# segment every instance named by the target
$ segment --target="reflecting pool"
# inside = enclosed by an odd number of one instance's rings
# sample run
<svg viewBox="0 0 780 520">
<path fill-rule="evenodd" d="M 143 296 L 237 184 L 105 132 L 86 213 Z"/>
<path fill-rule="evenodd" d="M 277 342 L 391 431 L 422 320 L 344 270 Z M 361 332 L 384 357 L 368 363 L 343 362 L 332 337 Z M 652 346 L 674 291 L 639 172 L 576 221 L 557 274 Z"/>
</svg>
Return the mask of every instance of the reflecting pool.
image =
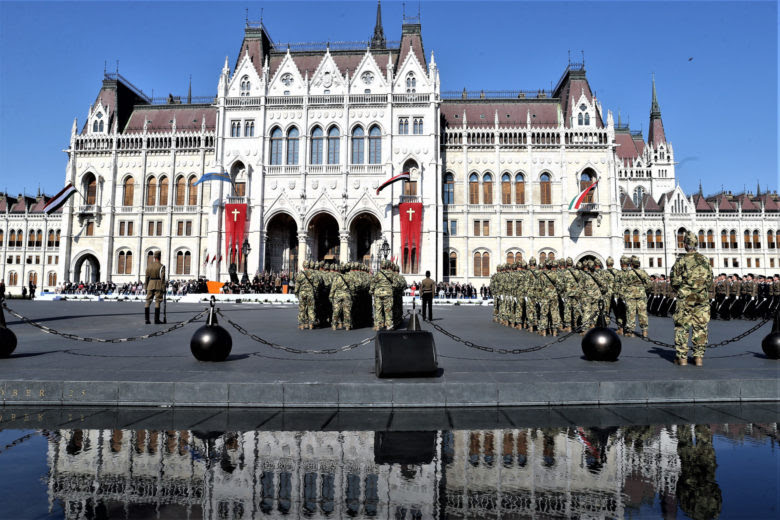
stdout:
<svg viewBox="0 0 780 520">
<path fill-rule="evenodd" d="M 0 427 L 1 518 L 193 518 L 226 519 L 275 518 L 381 518 L 404 519 L 441 518 L 778 518 L 778 407 L 772 403 L 758 406 L 561 408 L 530 410 L 444 411 L 369 411 L 260 412 L 190 411 L 136 411 L 132 417 L 110 410 L 49 411 L 2 409 Z M 243 426 L 253 423 L 254 427 L 214 429 L 214 425 Z"/>
</svg>

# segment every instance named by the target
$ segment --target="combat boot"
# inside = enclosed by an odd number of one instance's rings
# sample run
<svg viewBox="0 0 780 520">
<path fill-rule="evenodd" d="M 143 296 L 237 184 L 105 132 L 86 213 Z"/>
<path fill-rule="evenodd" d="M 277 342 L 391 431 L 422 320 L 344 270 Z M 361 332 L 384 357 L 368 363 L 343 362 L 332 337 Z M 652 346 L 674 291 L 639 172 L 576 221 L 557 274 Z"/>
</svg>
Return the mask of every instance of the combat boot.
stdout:
<svg viewBox="0 0 780 520">
<path fill-rule="evenodd" d="M 643 329 L 642 332 L 642 336 L 643 338 L 647 338 L 648 336 L 648 331 L 647 329 Z"/>
<path fill-rule="evenodd" d="M 147 307 L 146 306 L 144 310 L 145 316 L 145 324 L 150 324 L 150 309 Z"/>
<path fill-rule="evenodd" d="M 347 325 L 343 328 L 346 330 L 347 330 L 347 331 L 352 329 L 353 328 L 349 325 Z"/>
<path fill-rule="evenodd" d="M 703 358 L 700 356 L 694 356 L 693 360 L 695 366 L 699 367 L 703 366 Z"/>
<path fill-rule="evenodd" d="M 552 329 L 551 334 L 553 336 L 558 336 L 559 333 L 558 329 Z"/>
<path fill-rule="evenodd" d="M 298 328 L 300 329 L 298 330 L 304 330 L 305 326 L 304 324 L 300 324 Z"/>
<path fill-rule="evenodd" d="M 623 335 L 624 331 L 622 327 L 619 327 L 616 332 L 619 335 Z"/>
<path fill-rule="evenodd" d="M 546 329 L 544 330 L 540 330 L 539 333 L 540 336 L 545 337 L 547 334 Z"/>
<path fill-rule="evenodd" d="M 688 362 L 687 356 L 686 358 L 681 358 L 677 357 L 674 362 L 676 365 L 681 366 L 687 366 Z"/>
<path fill-rule="evenodd" d="M 155 308 L 154 315 L 154 323 L 157 324 L 162 324 L 162 321 L 160 321 L 160 310 L 159 308 Z"/>
<path fill-rule="evenodd" d="M 334 331 L 338 329 L 336 328 L 338 328 L 336 324 L 334 323 L 332 326 L 332 330 L 334 330 Z"/>
</svg>

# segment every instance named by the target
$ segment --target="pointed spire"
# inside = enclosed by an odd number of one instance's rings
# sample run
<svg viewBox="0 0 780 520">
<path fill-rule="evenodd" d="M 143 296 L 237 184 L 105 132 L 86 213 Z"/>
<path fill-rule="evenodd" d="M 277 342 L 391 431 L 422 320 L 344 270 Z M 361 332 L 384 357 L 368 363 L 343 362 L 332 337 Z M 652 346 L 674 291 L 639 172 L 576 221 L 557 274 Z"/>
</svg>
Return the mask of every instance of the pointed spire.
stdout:
<svg viewBox="0 0 780 520">
<path fill-rule="evenodd" d="M 651 115 L 651 119 L 660 118 L 661 114 L 660 107 L 658 103 L 655 82 L 653 73 L 652 80 L 652 96 Z"/>
<path fill-rule="evenodd" d="M 760 196 L 761 194 L 760 184 L 758 180 L 757 179 L 756 196 Z"/>
<path fill-rule="evenodd" d="M 222 73 L 226 75 L 229 74 L 229 68 L 228 57 L 226 54 L 224 65 L 222 71 Z"/>
<path fill-rule="evenodd" d="M 702 196 L 703 196 L 703 191 L 701 179 L 699 181 L 699 195 Z"/>
<path fill-rule="evenodd" d="M 382 49 L 386 48 L 386 39 L 384 33 L 382 24 L 381 11 L 381 0 L 379 0 L 377 6 L 376 21 L 373 36 L 371 40 L 371 48 Z"/>
<path fill-rule="evenodd" d="M 187 99 L 187 103 L 190 104 L 192 103 L 191 82 L 191 78 L 192 76 L 190 74 L 189 79 L 189 83 Z"/>
</svg>

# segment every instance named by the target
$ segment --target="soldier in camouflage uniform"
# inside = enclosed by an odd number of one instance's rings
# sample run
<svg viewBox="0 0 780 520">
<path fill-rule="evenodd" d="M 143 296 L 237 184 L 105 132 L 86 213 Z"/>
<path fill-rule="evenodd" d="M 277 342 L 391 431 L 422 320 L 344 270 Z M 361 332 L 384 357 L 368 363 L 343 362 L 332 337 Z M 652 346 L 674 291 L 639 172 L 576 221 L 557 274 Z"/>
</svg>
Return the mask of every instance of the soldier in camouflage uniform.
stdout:
<svg viewBox="0 0 780 520">
<path fill-rule="evenodd" d="M 594 273 L 595 268 L 595 264 L 593 260 L 587 260 L 584 264 L 581 277 L 581 304 L 583 317 L 583 321 L 581 335 L 585 334 L 587 330 L 595 326 L 599 311 L 598 304 L 603 294 L 606 290 Z"/>
<path fill-rule="evenodd" d="M 686 253 L 677 260 L 671 270 L 671 284 L 677 294 L 677 306 L 674 314 L 676 359 L 676 365 L 687 365 L 688 347 L 688 334 L 690 328 L 693 347 L 694 362 L 696 366 L 702 366 L 705 347 L 708 337 L 708 325 L 710 318 L 708 302 L 708 290 L 712 274 L 712 270 L 707 259 L 696 251 L 697 243 L 697 237 L 691 232 L 686 232 L 684 239 L 684 245 Z"/>
<path fill-rule="evenodd" d="M 497 271 L 492 275 L 490 279 L 489 286 L 490 293 L 493 298 L 493 322 L 499 322 L 499 316 L 501 308 L 501 300 L 499 296 L 498 280 L 502 265 L 500 263 L 497 267 Z"/>
<path fill-rule="evenodd" d="M 623 297 L 626 304 L 626 322 L 624 326 L 624 331 L 627 335 L 633 332 L 637 317 L 643 338 L 648 336 L 647 296 L 647 290 L 650 284 L 649 276 L 639 265 L 639 261 L 636 256 L 632 256 L 630 260 L 630 268 L 622 272 L 618 282 L 620 286 L 620 292 Z"/>
<path fill-rule="evenodd" d="M 577 326 L 576 322 L 580 315 L 579 281 L 572 272 L 573 270 L 573 260 L 570 258 L 559 260 L 559 268 L 558 273 L 560 295 L 563 301 L 562 315 L 562 332 L 570 332 Z M 576 315 L 573 323 L 573 314 Z"/>
<path fill-rule="evenodd" d="M 374 330 L 379 330 L 383 328 L 390 330 L 394 327 L 393 317 L 394 279 L 389 260 L 383 260 L 380 265 L 380 270 L 372 277 L 369 291 L 374 299 Z"/>
<path fill-rule="evenodd" d="M 615 305 L 615 292 L 616 280 L 619 270 L 614 268 L 614 261 L 611 256 L 606 259 L 607 268 L 603 271 L 605 279 L 607 283 L 608 296 L 605 300 L 605 309 L 609 313 L 610 309 L 616 314 Z"/>
<path fill-rule="evenodd" d="M 537 262 L 533 255 L 528 262 L 528 271 L 526 287 L 526 293 L 524 296 L 526 325 L 529 331 L 533 331 L 538 324 L 538 317 L 536 305 L 538 294 L 538 277 Z"/>
<path fill-rule="evenodd" d="M 552 261 L 540 262 L 540 269 L 538 275 L 538 281 L 537 290 L 540 312 L 538 320 L 539 324 L 538 333 L 542 336 L 546 336 L 549 327 L 551 335 L 557 335 L 560 328 L 560 316 L 558 302 L 558 294 L 555 279 L 555 274 L 550 271 L 552 265 Z"/>
<path fill-rule="evenodd" d="M 516 272 L 516 284 L 513 293 L 513 297 L 515 302 L 514 315 L 515 328 L 521 331 L 524 327 L 525 313 L 525 294 L 526 296 L 529 277 L 529 272 L 526 270 L 527 266 L 526 262 L 522 258 L 516 262 L 518 269 Z"/>
<path fill-rule="evenodd" d="M 342 266 L 334 272 L 333 279 L 329 296 L 332 303 L 333 310 L 331 320 L 332 329 L 343 328 L 349 331 L 352 327 L 352 317 L 351 315 L 354 291 L 352 286 L 345 277 L 348 271 L 346 266 Z"/>
<path fill-rule="evenodd" d="M 295 287 L 295 293 L 298 299 L 298 321 L 300 330 L 307 329 L 313 329 L 317 321 L 316 311 L 315 307 L 316 301 L 316 296 L 320 288 L 321 281 L 317 272 L 312 270 L 313 262 L 309 261 L 305 261 L 303 265 L 303 269 L 296 278 Z"/>
<path fill-rule="evenodd" d="M 406 279 L 400 275 L 400 268 L 396 263 L 391 263 L 391 271 L 392 269 L 394 283 L 393 288 L 393 319 L 394 327 L 401 324 L 403 317 L 403 298 L 404 292 L 407 287 Z"/>
</svg>

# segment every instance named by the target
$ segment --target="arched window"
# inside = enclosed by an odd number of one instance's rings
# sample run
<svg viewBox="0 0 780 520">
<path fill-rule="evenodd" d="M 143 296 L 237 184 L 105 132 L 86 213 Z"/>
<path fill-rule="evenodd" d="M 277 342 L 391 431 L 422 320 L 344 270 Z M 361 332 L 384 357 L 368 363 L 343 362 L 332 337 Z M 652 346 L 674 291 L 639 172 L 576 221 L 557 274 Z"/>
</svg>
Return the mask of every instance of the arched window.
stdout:
<svg viewBox="0 0 780 520">
<path fill-rule="evenodd" d="M 686 232 L 686 228 L 679 228 L 677 232 L 677 248 L 682 249 L 684 248 L 684 237 Z"/>
<path fill-rule="evenodd" d="M 578 125 L 581 126 L 583 125 L 583 115 L 581 112 L 578 116 Z"/>
<path fill-rule="evenodd" d="M 749 250 L 752 246 L 751 242 L 750 231 L 745 229 L 744 234 L 744 248 Z"/>
<path fill-rule="evenodd" d="M 631 245 L 631 233 L 629 229 L 624 230 L 624 247 L 629 250 L 632 246 Z"/>
<path fill-rule="evenodd" d="M 547 257 L 548 261 L 554 261 L 555 259 L 555 253 L 553 252 L 549 252 Z"/>
<path fill-rule="evenodd" d="M 376 124 L 369 129 L 369 164 L 381 164 L 381 154 L 382 150 L 381 141 L 381 130 Z"/>
<path fill-rule="evenodd" d="M 37 286 L 38 279 L 37 278 L 37 272 L 33 271 L 30 271 L 28 277 L 28 282 Z"/>
<path fill-rule="evenodd" d="M 589 187 L 595 180 L 595 175 L 589 171 L 586 171 L 581 174 L 580 181 L 580 191 L 582 191 Z M 594 193 L 596 189 L 595 186 L 587 195 L 583 202 L 590 203 L 594 203 Z"/>
<path fill-rule="evenodd" d="M 549 174 L 545 173 L 540 176 L 540 204 L 551 204 L 551 179 Z"/>
<path fill-rule="evenodd" d="M 42 236 L 42 232 L 41 230 L 37 230 L 36 234 L 35 243 L 35 247 L 42 247 L 43 243 Z"/>
<path fill-rule="evenodd" d="M 525 187 L 524 176 L 518 172 L 515 177 L 515 204 L 525 204 Z"/>
<path fill-rule="evenodd" d="M 101 120 L 99 123 L 98 128 L 98 132 L 101 132 L 101 134 L 104 130 L 104 122 Z"/>
<path fill-rule="evenodd" d="M 444 178 L 443 193 L 443 204 L 448 205 L 454 204 L 454 177 L 452 173 L 447 173 Z"/>
<path fill-rule="evenodd" d="M 586 126 L 590 125 L 590 117 L 588 113 L 585 113 L 584 118 L 584 122 Z"/>
<path fill-rule="evenodd" d="M 272 130 L 270 137 L 270 165 L 281 165 L 282 158 L 283 136 L 281 129 L 277 127 Z"/>
<path fill-rule="evenodd" d="M 457 276 L 457 255 L 454 251 L 447 254 L 446 252 L 444 253 L 445 257 L 444 261 L 445 269 L 445 276 Z"/>
<path fill-rule="evenodd" d="M 761 247 L 760 239 L 760 235 L 758 230 L 754 230 L 753 233 L 753 249 L 760 249 Z"/>
<path fill-rule="evenodd" d="M 147 181 L 146 194 L 146 206 L 154 206 L 155 204 L 157 188 L 157 181 L 155 177 L 149 177 Z"/>
<path fill-rule="evenodd" d="M 413 73 L 409 73 L 406 77 L 406 92 L 408 93 L 412 93 L 416 92 L 416 78 L 414 74 Z"/>
<path fill-rule="evenodd" d="M 47 281 L 49 287 L 53 287 L 56 286 L 57 282 L 57 277 L 56 273 L 52 271 L 48 273 Z"/>
<path fill-rule="evenodd" d="M 1 228 L 0 230 L 0 246 L 1 248 L 4 244 L 4 232 Z M 52 232 L 50 230 L 50 236 Z"/>
<path fill-rule="evenodd" d="M 184 205 L 186 197 L 186 182 L 184 176 L 180 176 L 176 178 L 175 189 L 175 205 L 180 206 Z"/>
<path fill-rule="evenodd" d="M 656 236 L 655 240 L 656 244 L 656 248 L 662 248 L 664 247 L 663 236 L 661 230 L 657 230 L 656 232 Z"/>
<path fill-rule="evenodd" d="M 59 247 L 60 243 L 60 230 L 58 230 L 56 231 L 55 240 L 55 247 Z"/>
<path fill-rule="evenodd" d="M 193 206 L 197 205 L 197 194 L 196 177 L 193 175 L 188 178 L 188 205 Z"/>
<path fill-rule="evenodd" d="M 323 140 L 324 138 L 322 129 L 319 126 L 314 128 L 312 132 L 311 145 L 311 164 L 318 165 L 323 164 Z"/>
<path fill-rule="evenodd" d="M 85 199 L 87 205 L 92 205 L 96 204 L 96 179 L 93 173 L 88 173 L 83 179 L 82 183 L 83 185 L 83 192 Z"/>
<path fill-rule="evenodd" d="M 645 191 L 643 187 L 642 188 L 641 186 L 634 189 L 633 195 L 632 199 L 635 205 L 639 208 L 643 200 Z"/>
<path fill-rule="evenodd" d="M 509 174 L 506 173 L 502 175 L 501 192 L 502 204 L 511 204 L 511 178 Z"/>
<path fill-rule="evenodd" d="M 491 173 L 485 173 L 483 176 L 483 204 L 493 204 L 493 179 Z"/>
<path fill-rule="evenodd" d="M 160 178 L 158 192 L 159 190 L 158 206 L 167 206 L 168 202 L 169 188 L 169 182 L 167 177 L 164 176 Z"/>
<path fill-rule="evenodd" d="M 640 248 L 640 234 L 638 230 L 634 230 L 633 233 L 633 248 L 638 249 Z"/>
<path fill-rule="evenodd" d="M 286 163 L 289 165 L 298 165 L 299 147 L 299 132 L 297 128 L 293 127 L 288 130 L 287 137 L 287 150 Z"/>
<path fill-rule="evenodd" d="M 775 238 L 774 234 L 772 230 L 768 230 L 770 231 L 767 231 L 767 247 L 770 249 L 775 249 Z M 2 231 L 0 231 L 0 245 L 2 245 Z"/>
<path fill-rule="evenodd" d="M 16 243 L 16 247 L 20 248 L 23 247 L 23 232 L 20 228 L 18 231 L 17 229 Z"/>
<path fill-rule="evenodd" d="M 722 230 L 721 235 L 721 247 L 724 249 L 728 249 L 729 247 L 728 234 L 726 230 Z"/>
<path fill-rule="evenodd" d="M 490 258 L 489 253 L 485 252 L 484 253 L 478 252 L 474 252 L 474 276 L 480 276 L 485 277 L 490 276 Z"/>
<path fill-rule="evenodd" d="M 469 178 L 469 204 L 479 204 L 479 179 L 477 173 L 472 173 Z"/>
<path fill-rule="evenodd" d="M 16 234 L 15 230 L 11 230 L 9 233 L 9 239 L 8 246 L 11 247 L 15 247 L 16 245 Z"/>
<path fill-rule="evenodd" d="M 54 246 L 54 239 L 55 237 L 54 230 L 50 230 L 48 231 L 47 240 L 47 248 L 55 247 Z M 2 231 L 0 231 L 0 239 L 2 238 Z M 1 246 L 2 244 L 2 240 L 0 240 L 0 244 Z"/>
<path fill-rule="evenodd" d="M 365 155 L 365 133 L 362 127 L 358 126 L 353 129 L 351 143 L 352 152 L 351 163 L 354 164 L 363 164 Z"/>
<path fill-rule="evenodd" d="M 29 248 L 34 247 L 35 243 L 35 231 L 33 230 L 29 230 L 28 233 L 28 242 L 27 247 Z"/>
<path fill-rule="evenodd" d="M 92 131 L 94 132 L 98 132 L 98 121 L 96 120 L 94 120 L 93 123 Z"/>
<path fill-rule="evenodd" d="M 506 263 L 511 264 L 515 262 L 515 257 L 514 252 L 510 252 L 512 251 L 508 252 L 507 251 L 506 262 Z"/>
<path fill-rule="evenodd" d="M 133 177 L 129 177 L 124 180 L 123 186 L 123 206 L 133 206 L 134 190 L 134 181 Z"/>
<path fill-rule="evenodd" d="M 150 250 L 147 252 L 146 263 L 146 267 L 150 266 L 148 265 L 153 261 L 154 253 L 157 251 L 155 250 Z"/>
<path fill-rule="evenodd" d="M 737 249 L 738 247 L 737 237 L 736 232 L 735 230 L 731 230 L 729 234 L 730 242 L 730 248 L 733 249 Z"/>
<path fill-rule="evenodd" d="M 118 255 L 117 264 L 117 274 L 132 274 L 132 251 L 120 251 Z"/>
<path fill-rule="evenodd" d="M 8 277 L 8 285 L 11 286 L 16 286 L 18 283 L 18 276 L 16 272 L 12 271 L 10 271 Z"/>
<path fill-rule="evenodd" d="M 715 245 L 714 240 L 714 235 L 713 230 L 708 230 L 707 233 L 707 248 L 710 249 L 714 249 Z"/>
<path fill-rule="evenodd" d="M 654 248 L 654 234 L 652 230 L 648 230 L 646 233 L 646 246 L 649 250 L 650 249 Z"/>
<path fill-rule="evenodd" d="M 334 126 L 329 129 L 328 134 L 328 164 L 339 164 L 340 140 L 340 133 L 338 128 Z"/>
<path fill-rule="evenodd" d="M 249 96 L 250 93 L 251 83 L 248 76 L 244 76 L 241 80 L 240 85 L 240 96 Z"/>
<path fill-rule="evenodd" d="M 539 261 L 541 262 L 545 262 L 547 259 L 547 253 L 543 252 L 539 254 Z"/>
<path fill-rule="evenodd" d="M 190 274 L 191 254 L 189 251 L 180 251 L 177 253 L 176 264 L 176 274 L 186 275 Z"/>
<path fill-rule="evenodd" d="M 698 241 L 698 247 L 703 250 L 706 246 L 704 230 L 699 229 L 698 236 L 697 235 Z"/>
</svg>

